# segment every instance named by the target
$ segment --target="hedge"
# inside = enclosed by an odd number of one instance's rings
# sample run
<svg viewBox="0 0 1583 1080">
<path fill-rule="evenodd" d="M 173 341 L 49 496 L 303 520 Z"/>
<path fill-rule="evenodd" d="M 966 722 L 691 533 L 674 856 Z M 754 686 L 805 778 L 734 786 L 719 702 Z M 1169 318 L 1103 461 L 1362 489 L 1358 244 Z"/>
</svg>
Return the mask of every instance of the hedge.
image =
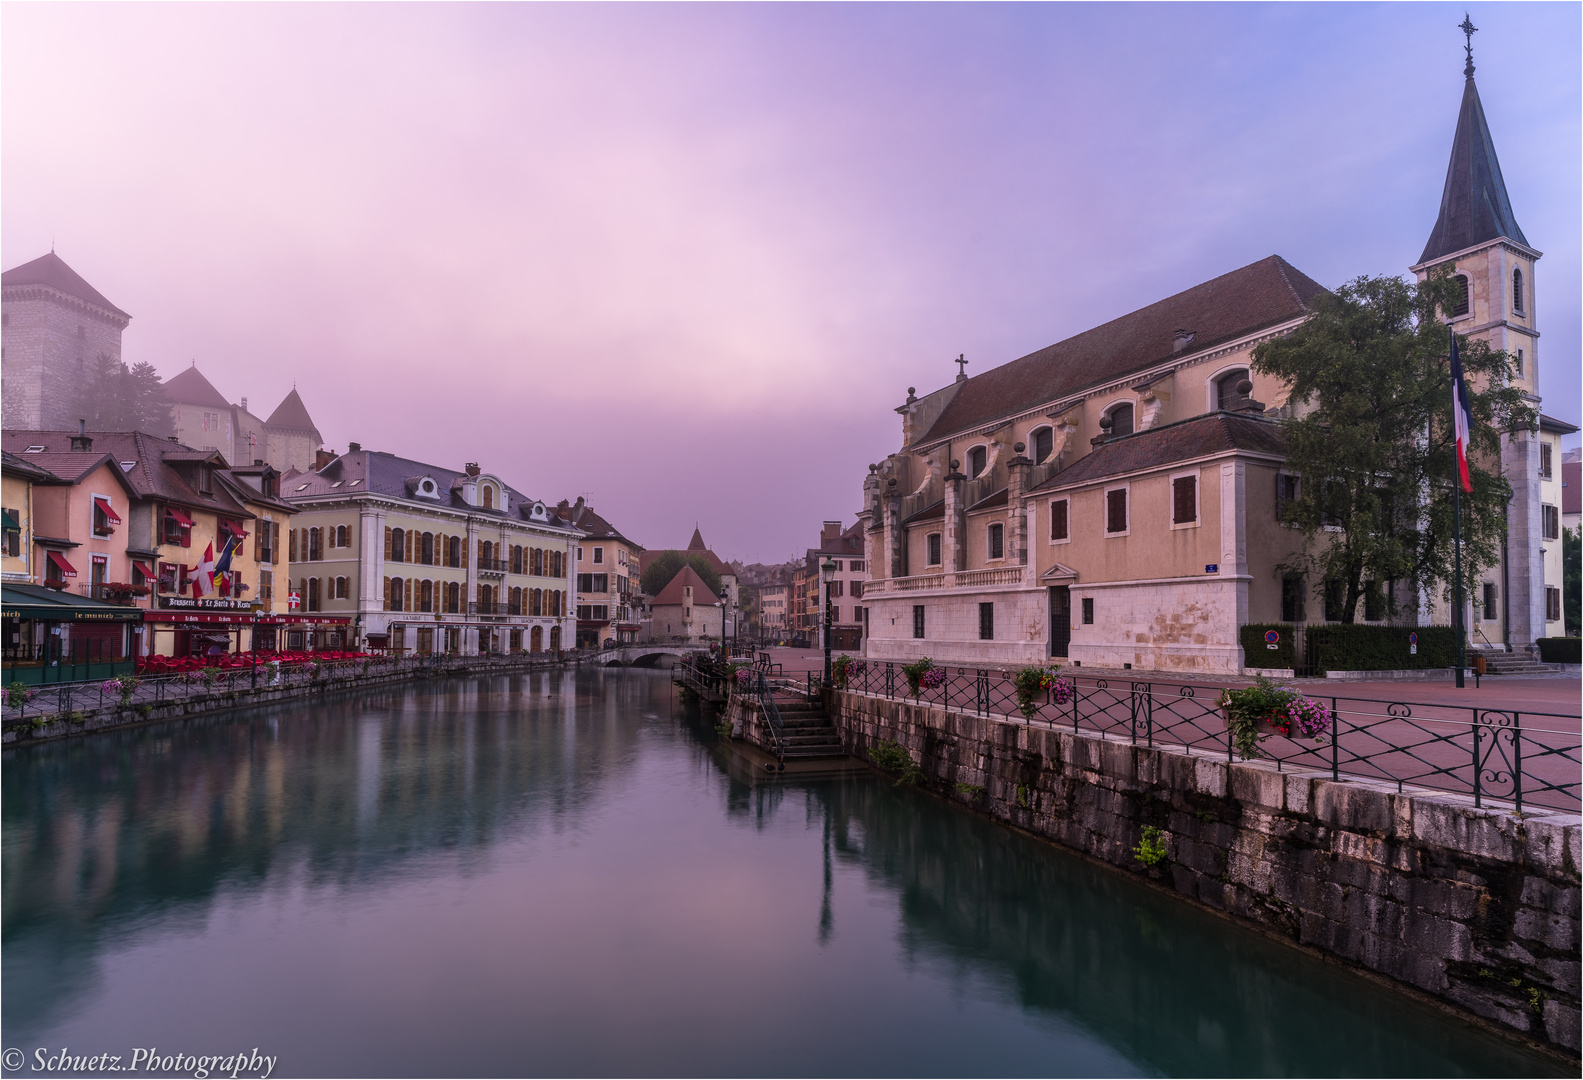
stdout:
<svg viewBox="0 0 1583 1080">
<path fill-rule="evenodd" d="M 1541 661 L 1547 663 L 1576 664 L 1583 663 L 1583 638 L 1575 637 L 1550 637 L 1537 639 Z"/>
<path fill-rule="evenodd" d="M 1365 671 L 1455 667 L 1457 660 L 1457 636 L 1451 627 L 1399 627 L 1358 624 L 1322 624 L 1299 627 L 1288 624 L 1257 624 L 1240 627 L 1240 640 L 1248 667 L 1295 668 L 1296 633 L 1305 632 L 1309 662 L 1306 666 L 1317 674 L 1333 671 Z M 1276 650 L 1269 649 L 1263 637 L 1271 629 L 1281 635 Z M 1410 649 L 1409 635 L 1418 634 L 1416 655 Z"/>
</svg>

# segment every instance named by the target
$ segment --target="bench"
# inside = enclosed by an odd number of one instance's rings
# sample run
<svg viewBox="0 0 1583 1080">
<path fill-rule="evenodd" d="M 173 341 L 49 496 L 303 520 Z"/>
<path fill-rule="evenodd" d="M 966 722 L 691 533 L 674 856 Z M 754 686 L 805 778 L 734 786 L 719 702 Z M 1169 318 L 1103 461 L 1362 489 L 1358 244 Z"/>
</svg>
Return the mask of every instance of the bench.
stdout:
<svg viewBox="0 0 1583 1080">
<path fill-rule="evenodd" d="M 768 652 L 758 652 L 753 665 L 755 670 L 759 671 L 766 675 L 783 675 L 783 665 L 772 661 Z"/>
</svg>

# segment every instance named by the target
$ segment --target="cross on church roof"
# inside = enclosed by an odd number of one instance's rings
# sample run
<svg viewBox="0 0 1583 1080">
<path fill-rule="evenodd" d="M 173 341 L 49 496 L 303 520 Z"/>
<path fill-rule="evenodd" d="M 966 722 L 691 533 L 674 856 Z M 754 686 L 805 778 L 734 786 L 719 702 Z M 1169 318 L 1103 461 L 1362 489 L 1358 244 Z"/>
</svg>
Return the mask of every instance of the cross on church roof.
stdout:
<svg viewBox="0 0 1583 1080">
<path fill-rule="evenodd" d="M 965 353 L 960 355 L 953 363 L 959 364 L 959 368 L 958 379 L 965 378 L 965 367 L 968 362 L 965 359 Z"/>
<path fill-rule="evenodd" d="M 1467 58 L 1464 73 L 1466 77 L 1471 78 L 1475 70 L 1472 58 L 1471 38 L 1473 33 L 1477 32 L 1477 28 L 1472 24 L 1470 16 L 1465 12 L 1464 22 L 1457 27 L 1463 31 L 1467 40 L 1466 47 Z"/>
</svg>

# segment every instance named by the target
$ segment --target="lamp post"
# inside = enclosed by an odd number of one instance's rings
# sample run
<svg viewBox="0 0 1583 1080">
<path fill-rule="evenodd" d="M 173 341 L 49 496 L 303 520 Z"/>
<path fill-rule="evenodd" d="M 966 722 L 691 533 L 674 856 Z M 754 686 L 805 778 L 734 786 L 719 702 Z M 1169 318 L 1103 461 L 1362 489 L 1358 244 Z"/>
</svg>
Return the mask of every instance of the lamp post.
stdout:
<svg viewBox="0 0 1583 1080">
<path fill-rule="evenodd" d="M 720 660 L 725 661 L 729 656 L 726 644 L 725 631 L 726 617 L 729 601 L 723 595 L 718 604 L 722 614 L 720 649 Z"/>
<path fill-rule="evenodd" d="M 823 630 L 824 662 L 824 682 L 827 687 L 832 683 L 832 663 L 831 652 L 832 646 L 831 621 L 831 594 L 836 566 L 833 560 L 827 557 L 821 567 L 821 577 L 824 587 Z"/>
<path fill-rule="evenodd" d="M 256 690 L 257 682 L 258 643 L 257 633 L 259 614 L 263 604 L 259 601 L 255 601 L 251 604 L 252 610 L 252 630 L 251 651 L 252 655 L 251 674 L 251 688 Z"/>
</svg>

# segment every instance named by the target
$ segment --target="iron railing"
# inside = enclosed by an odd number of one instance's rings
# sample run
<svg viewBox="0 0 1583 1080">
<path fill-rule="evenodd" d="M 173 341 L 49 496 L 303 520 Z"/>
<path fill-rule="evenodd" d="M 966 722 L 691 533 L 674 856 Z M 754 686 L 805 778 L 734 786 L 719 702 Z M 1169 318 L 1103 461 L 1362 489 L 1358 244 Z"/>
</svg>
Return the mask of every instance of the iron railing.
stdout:
<svg viewBox="0 0 1583 1080">
<path fill-rule="evenodd" d="M 1331 709 L 1332 735 L 1322 740 L 1271 733 L 1260 745 L 1260 759 L 1273 763 L 1277 770 L 1304 769 L 1327 773 L 1333 781 L 1381 781 L 1470 795 L 1478 807 L 1488 799 L 1511 803 L 1518 814 L 1526 806 L 1577 812 L 1580 808 L 1580 771 L 1583 767 L 1579 716 L 1511 708 L 1354 698 L 1322 693 L 1308 694 Z M 942 668 L 946 677 L 936 686 L 913 689 L 898 663 L 854 660 L 838 689 L 885 698 L 909 698 L 948 709 L 1122 739 L 1138 744 L 1235 757 L 1234 738 L 1219 704 L 1220 686 L 1095 678 L 1062 673 L 1072 685 L 1070 697 L 1059 705 L 1052 690 L 1036 695 L 1032 716 L 1022 714 L 1011 672 L 994 669 Z"/>
</svg>

